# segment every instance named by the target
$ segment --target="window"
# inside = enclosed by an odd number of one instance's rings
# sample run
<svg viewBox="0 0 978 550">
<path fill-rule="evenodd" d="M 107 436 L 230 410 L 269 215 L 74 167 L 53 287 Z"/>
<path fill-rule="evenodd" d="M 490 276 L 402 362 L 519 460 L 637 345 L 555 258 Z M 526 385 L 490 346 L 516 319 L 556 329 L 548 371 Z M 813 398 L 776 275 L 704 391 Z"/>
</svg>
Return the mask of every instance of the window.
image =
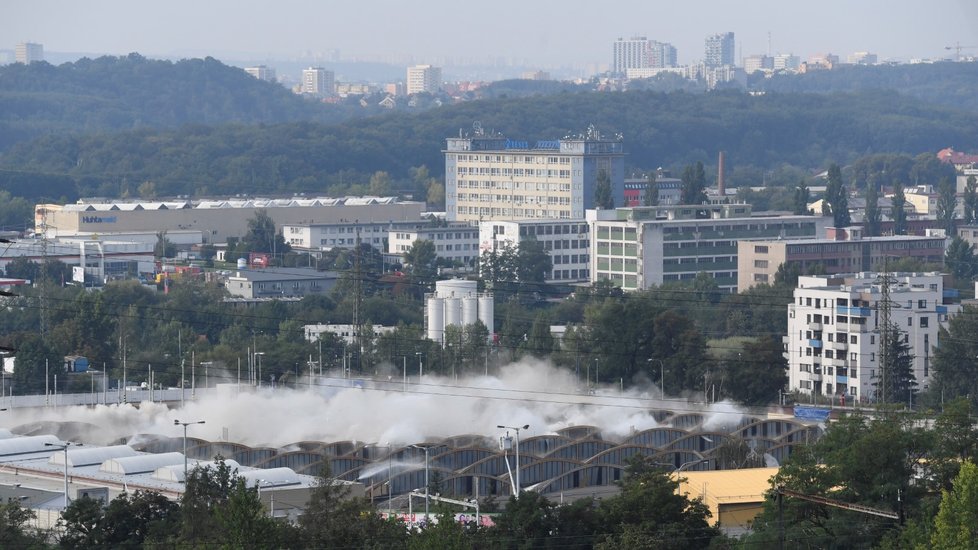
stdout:
<svg viewBox="0 0 978 550">
<path fill-rule="evenodd" d="M 767 268 L 768 266 L 768 261 L 766 260 L 755 260 L 754 263 L 754 267 L 757 268 Z"/>
<path fill-rule="evenodd" d="M 919 320 L 919 326 L 922 328 L 927 328 L 929 325 L 929 318 L 926 316 L 921 316 Z"/>
<path fill-rule="evenodd" d="M 923 309 L 927 308 L 927 300 L 923 299 L 922 300 L 918 300 L 918 308 Z"/>
<path fill-rule="evenodd" d="M 908 316 L 907 321 L 907 325 L 908 327 L 912 327 L 913 325 L 913 318 Z"/>
</svg>

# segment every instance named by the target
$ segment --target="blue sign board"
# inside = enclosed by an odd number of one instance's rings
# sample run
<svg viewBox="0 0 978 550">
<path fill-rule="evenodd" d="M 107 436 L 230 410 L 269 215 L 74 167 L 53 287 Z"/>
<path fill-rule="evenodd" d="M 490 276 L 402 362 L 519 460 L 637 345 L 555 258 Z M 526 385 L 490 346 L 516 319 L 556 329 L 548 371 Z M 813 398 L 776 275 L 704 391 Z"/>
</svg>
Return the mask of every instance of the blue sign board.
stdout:
<svg viewBox="0 0 978 550">
<path fill-rule="evenodd" d="M 811 407 L 800 407 L 796 406 L 794 409 L 794 418 L 811 420 L 826 421 L 829 417 L 831 413 L 831 409 L 826 409 Z"/>
</svg>

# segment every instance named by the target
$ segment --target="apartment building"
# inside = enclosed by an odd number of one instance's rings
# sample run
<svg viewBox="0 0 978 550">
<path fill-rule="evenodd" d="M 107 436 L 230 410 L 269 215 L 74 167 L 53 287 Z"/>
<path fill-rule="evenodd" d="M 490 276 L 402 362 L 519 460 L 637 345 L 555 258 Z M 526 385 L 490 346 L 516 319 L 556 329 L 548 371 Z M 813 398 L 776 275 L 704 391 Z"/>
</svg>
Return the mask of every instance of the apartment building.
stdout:
<svg viewBox="0 0 978 550">
<path fill-rule="evenodd" d="M 15 49 L 15 60 L 17 63 L 28 64 L 44 61 L 43 45 L 38 43 L 25 42 L 16 44 Z"/>
<path fill-rule="evenodd" d="M 479 224 L 479 243 L 480 253 L 501 249 L 508 246 L 517 247 L 523 240 L 535 240 L 541 242 L 550 255 L 552 268 L 546 277 L 547 282 L 560 283 L 588 282 L 590 275 L 590 226 L 584 218 L 576 220 L 531 220 L 483 222 Z"/>
<path fill-rule="evenodd" d="M 900 235 L 896 236 L 864 237 L 862 227 L 835 228 L 830 226 L 827 230 L 827 237 L 820 239 L 790 239 L 755 241 L 741 241 L 737 243 L 738 271 L 738 291 L 741 292 L 759 284 L 774 283 L 775 275 L 782 264 L 797 268 L 799 273 L 806 273 L 816 265 L 829 275 L 842 273 L 865 272 L 883 268 L 887 258 L 906 257 L 943 265 L 946 241 L 945 237 L 914 236 Z"/>
<path fill-rule="evenodd" d="M 735 65 L 735 41 L 733 32 L 727 32 L 708 36 L 705 41 L 705 53 L 704 64 L 708 67 L 712 67 L 731 66 Z"/>
<path fill-rule="evenodd" d="M 445 158 L 446 215 L 449 221 L 484 221 L 534 219 L 584 219 L 586 209 L 594 208 L 596 188 L 599 178 L 606 176 L 610 181 L 612 197 L 615 205 L 624 205 L 624 153 L 621 137 L 605 138 L 593 126 L 579 136 L 531 143 L 488 134 L 476 125 L 473 135 L 447 139 Z"/>
<path fill-rule="evenodd" d="M 406 90 L 408 95 L 426 92 L 433 94 L 437 93 L 441 90 L 442 82 L 442 71 L 440 67 L 435 67 L 431 65 L 417 65 L 407 68 L 406 81 Z"/>
<path fill-rule="evenodd" d="M 784 338 L 790 390 L 823 396 L 845 396 L 858 402 L 875 401 L 877 385 L 881 378 L 879 355 L 880 304 L 883 294 L 880 274 L 873 271 L 854 274 L 800 277 L 792 302 L 788 307 L 788 331 Z M 933 375 L 931 360 L 934 348 L 938 345 L 939 328 L 947 324 L 948 316 L 959 310 L 961 306 L 945 303 L 943 277 L 940 273 L 917 274 L 897 273 L 890 276 L 890 320 L 899 327 L 913 357 L 913 371 L 918 389 L 927 390 Z M 910 396 L 894 396 L 902 401 Z"/>
<path fill-rule="evenodd" d="M 336 89 L 335 82 L 335 73 L 320 67 L 310 67 L 302 71 L 302 93 L 319 97 L 323 97 L 333 95 Z"/>
<path fill-rule="evenodd" d="M 665 283 L 692 280 L 701 272 L 709 273 L 723 291 L 736 292 L 738 275 L 738 241 L 809 237 L 824 233 L 829 218 L 809 216 L 753 216 L 750 204 L 711 204 L 621 208 L 611 211 L 593 211 L 588 213 L 591 229 L 591 282 L 608 280 L 626 290 L 640 290 Z"/>
<path fill-rule="evenodd" d="M 259 80 L 271 82 L 276 82 L 276 73 L 274 68 L 271 68 L 264 65 L 257 65 L 259 66 L 248 67 L 244 68 L 244 71 L 253 77 Z"/>
</svg>

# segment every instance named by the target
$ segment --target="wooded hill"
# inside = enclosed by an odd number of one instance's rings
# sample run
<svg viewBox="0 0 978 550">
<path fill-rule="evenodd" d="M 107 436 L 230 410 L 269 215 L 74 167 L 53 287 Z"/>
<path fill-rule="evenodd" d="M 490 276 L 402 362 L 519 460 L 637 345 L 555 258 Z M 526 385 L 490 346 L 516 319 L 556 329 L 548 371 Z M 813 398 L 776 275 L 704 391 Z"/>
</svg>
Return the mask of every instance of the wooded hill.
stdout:
<svg viewBox="0 0 978 550">
<path fill-rule="evenodd" d="M 378 171 L 388 172 L 396 187 L 407 188 L 412 167 L 426 165 L 432 176 L 441 176 L 443 139 L 471 129 L 473 122 L 513 138 L 531 141 L 579 134 L 591 123 L 606 135 L 623 133 L 629 169 L 636 172 L 662 166 L 675 168 L 702 160 L 711 173 L 718 151 L 726 150 L 730 174 L 755 174 L 795 165 L 802 173 L 835 162 L 842 164 L 871 153 L 930 153 L 950 145 L 960 150 L 978 150 L 978 113 L 938 106 L 888 90 L 815 94 L 769 92 L 761 96 L 732 91 L 704 93 L 637 91 L 598 94 L 555 85 L 533 97 L 501 97 L 438 107 L 415 113 L 396 112 L 369 118 L 357 102 L 331 105 L 307 101 L 274 84 L 259 81 L 212 58 L 172 62 L 148 60 L 132 53 L 129 57 L 88 59 L 55 67 L 45 63 L 0 67 L 0 185 L 17 197 L 71 199 L 84 195 L 117 196 L 152 181 L 156 196 L 253 193 L 344 193 L 353 184 L 364 184 Z M 944 64 L 966 72 L 970 64 Z M 852 68 L 872 72 L 890 68 Z M 883 80 L 887 85 L 898 86 L 899 80 Z M 923 70 L 950 71 L 944 66 Z"/>
</svg>

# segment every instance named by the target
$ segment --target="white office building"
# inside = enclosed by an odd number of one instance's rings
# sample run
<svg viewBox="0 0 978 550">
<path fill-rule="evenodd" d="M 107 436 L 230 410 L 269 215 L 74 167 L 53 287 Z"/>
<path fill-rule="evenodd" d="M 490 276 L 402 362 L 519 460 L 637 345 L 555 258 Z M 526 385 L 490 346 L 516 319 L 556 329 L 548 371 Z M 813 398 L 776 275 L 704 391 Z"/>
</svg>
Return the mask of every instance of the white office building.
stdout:
<svg viewBox="0 0 978 550">
<path fill-rule="evenodd" d="M 243 70 L 253 77 L 259 80 L 271 82 L 276 82 L 276 74 L 275 69 L 262 65 L 257 65 L 259 66 L 247 67 Z"/>
<path fill-rule="evenodd" d="M 296 251 L 311 253 L 317 257 L 323 252 L 336 248 L 354 249 L 358 238 L 362 244 L 367 244 L 382 252 L 388 251 L 388 237 L 390 233 L 417 231 L 426 226 L 430 222 L 419 218 L 406 220 L 366 221 L 345 220 L 329 223 L 283 224 L 282 230 L 285 241 Z"/>
<path fill-rule="evenodd" d="M 883 296 L 880 273 L 868 272 L 856 274 L 800 277 L 792 302 L 788 307 L 788 334 L 784 338 L 789 374 L 789 390 L 838 398 L 843 395 L 857 402 L 875 401 L 877 384 L 881 379 L 879 354 L 880 304 Z M 890 321 L 898 326 L 913 355 L 913 370 L 918 390 L 927 390 L 933 375 L 932 364 L 933 350 L 938 344 L 939 327 L 947 325 L 949 315 L 959 310 L 960 306 L 945 303 L 943 276 L 937 273 L 918 274 L 899 273 L 890 275 Z M 887 399 L 907 400 L 909 396 L 895 396 Z"/>
<path fill-rule="evenodd" d="M 452 223 L 445 227 L 435 227 L 427 226 L 416 228 L 406 228 L 390 230 L 388 234 L 388 252 L 402 257 L 409 250 L 417 240 L 428 240 L 434 243 L 437 258 L 463 266 L 474 266 L 478 263 L 479 247 L 479 228 L 467 223 Z"/>
<path fill-rule="evenodd" d="M 302 71 L 302 93 L 315 96 L 322 97 L 335 94 L 335 73 L 320 67 L 310 67 Z"/>
<path fill-rule="evenodd" d="M 445 159 L 446 216 L 449 221 L 475 221 L 537 219 L 584 219 L 585 209 L 594 208 L 596 187 L 601 176 L 610 179 L 612 197 L 615 205 L 624 205 L 624 155 L 621 137 L 605 138 L 591 126 L 585 134 L 560 139 L 531 142 L 510 139 L 497 135 L 489 135 L 476 126 L 474 135 L 447 139 Z"/>
<path fill-rule="evenodd" d="M 442 71 L 440 67 L 435 67 L 431 65 L 418 65 L 407 68 L 406 91 L 408 95 L 426 92 L 433 94 L 437 93 L 441 90 L 442 82 Z"/>
<path fill-rule="evenodd" d="M 590 275 L 590 227 L 585 219 L 575 220 L 531 220 L 483 222 L 479 224 L 479 242 L 480 254 L 509 247 L 518 248 L 520 243 L 525 240 L 535 240 L 542 243 L 551 257 L 552 268 L 545 278 L 548 283 L 563 283 L 588 282 Z"/>
<path fill-rule="evenodd" d="M 15 62 L 20 63 L 27 64 L 44 61 L 43 45 L 38 43 L 25 42 L 16 44 L 15 49 Z"/>
<path fill-rule="evenodd" d="M 733 32 L 727 32 L 712 35 L 707 37 L 705 43 L 705 55 L 704 64 L 708 67 L 712 67 L 731 66 L 735 65 L 735 41 Z"/>
</svg>

